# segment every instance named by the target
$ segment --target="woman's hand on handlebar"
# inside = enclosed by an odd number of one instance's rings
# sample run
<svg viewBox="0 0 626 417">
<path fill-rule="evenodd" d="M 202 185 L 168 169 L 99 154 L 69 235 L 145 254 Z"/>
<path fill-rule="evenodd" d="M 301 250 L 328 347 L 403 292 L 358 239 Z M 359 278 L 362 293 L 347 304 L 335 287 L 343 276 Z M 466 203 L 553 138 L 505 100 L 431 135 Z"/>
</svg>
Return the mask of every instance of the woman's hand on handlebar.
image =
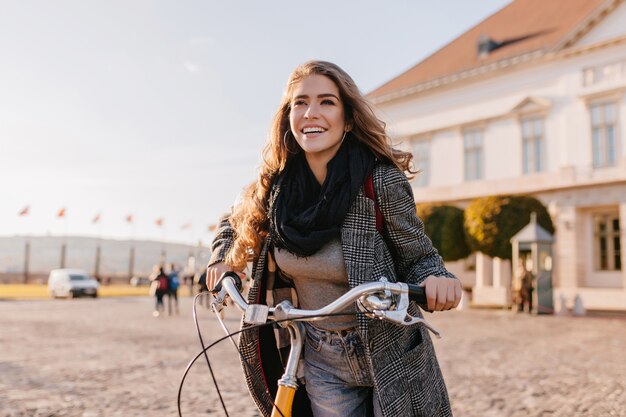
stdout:
<svg viewBox="0 0 626 417">
<path fill-rule="evenodd" d="M 422 284 L 425 288 L 425 290 L 429 311 L 442 311 L 449 310 L 458 306 L 462 296 L 462 290 L 460 280 L 451 278 L 445 277 L 430 276 L 424 280 Z"/>
<path fill-rule="evenodd" d="M 206 286 L 211 292 L 221 277 L 223 273 L 230 271 L 236 272 L 243 281 L 246 277 L 245 273 L 238 271 L 234 271 L 232 267 L 228 265 L 223 262 L 219 262 L 208 267 L 207 270 L 207 277 Z"/>
</svg>

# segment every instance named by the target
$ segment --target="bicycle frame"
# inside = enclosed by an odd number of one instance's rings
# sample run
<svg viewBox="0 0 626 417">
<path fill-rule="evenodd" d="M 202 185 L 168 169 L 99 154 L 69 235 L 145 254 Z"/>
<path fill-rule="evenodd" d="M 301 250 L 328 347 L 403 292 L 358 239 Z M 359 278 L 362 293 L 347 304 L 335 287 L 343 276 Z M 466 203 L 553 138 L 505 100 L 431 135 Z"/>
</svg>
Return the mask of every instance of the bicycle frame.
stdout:
<svg viewBox="0 0 626 417">
<path fill-rule="evenodd" d="M 393 283 L 382 281 L 362 284 L 352 289 L 333 302 L 318 310 L 305 310 L 294 308 L 289 301 L 283 301 L 275 307 L 257 304 L 248 304 L 240 294 L 238 278 L 226 273 L 220 280 L 219 290 L 212 304 L 212 309 L 219 315 L 225 300 L 228 296 L 244 314 L 244 323 L 253 324 L 263 324 L 271 320 L 277 321 L 279 325 L 289 330 L 291 346 L 284 374 L 278 382 L 278 389 L 271 417 L 291 417 L 293 402 L 298 385 L 296 374 L 306 333 L 306 329 L 302 322 L 321 320 L 327 315 L 339 312 L 356 301 L 360 311 L 370 317 L 388 321 L 401 325 L 422 324 L 437 337 L 441 337 L 439 332 L 427 323 L 423 318 L 413 317 L 408 314 L 409 294 L 419 293 L 421 298 L 420 304 L 424 304 L 423 288 L 402 283 Z"/>
</svg>

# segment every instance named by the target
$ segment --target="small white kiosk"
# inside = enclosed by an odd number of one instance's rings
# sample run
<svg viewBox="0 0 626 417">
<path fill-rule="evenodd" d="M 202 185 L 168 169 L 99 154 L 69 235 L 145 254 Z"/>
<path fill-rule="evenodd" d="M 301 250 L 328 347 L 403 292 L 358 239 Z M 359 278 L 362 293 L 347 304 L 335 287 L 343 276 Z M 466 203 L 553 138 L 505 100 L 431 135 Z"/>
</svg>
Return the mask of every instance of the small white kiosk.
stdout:
<svg viewBox="0 0 626 417">
<path fill-rule="evenodd" d="M 521 288 L 521 274 L 515 272 L 519 266 L 532 273 L 532 283 L 530 289 L 531 311 L 537 314 L 554 314 L 554 308 L 552 290 L 552 249 L 553 235 L 537 224 L 536 213 L 532 212 L 530 223 L 511 238 L 512 248 L 513 283 L 512 288 Z"/>
</svg>

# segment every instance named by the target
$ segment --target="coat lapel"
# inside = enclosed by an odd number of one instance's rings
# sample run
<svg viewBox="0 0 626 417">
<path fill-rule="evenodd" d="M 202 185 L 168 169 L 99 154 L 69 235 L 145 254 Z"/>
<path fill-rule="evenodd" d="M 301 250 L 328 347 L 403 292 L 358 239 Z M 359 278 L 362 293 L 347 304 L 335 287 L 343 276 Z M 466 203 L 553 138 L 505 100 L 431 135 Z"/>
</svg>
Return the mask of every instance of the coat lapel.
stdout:
<svg viewBox="0 0 626 417">
<path fill-rule="evenodd" d="M 350 287 L 352 288 L 360 284 L 371 280 L 373 271 L 374 261 L 374 242 L 376 230 L 375 215 L 375 206 L 373 201 L 365 196 L 361 190 L 356 197 L 354 202 L 345 217 L 341 228 L 342 248 Z"/>
</svg>

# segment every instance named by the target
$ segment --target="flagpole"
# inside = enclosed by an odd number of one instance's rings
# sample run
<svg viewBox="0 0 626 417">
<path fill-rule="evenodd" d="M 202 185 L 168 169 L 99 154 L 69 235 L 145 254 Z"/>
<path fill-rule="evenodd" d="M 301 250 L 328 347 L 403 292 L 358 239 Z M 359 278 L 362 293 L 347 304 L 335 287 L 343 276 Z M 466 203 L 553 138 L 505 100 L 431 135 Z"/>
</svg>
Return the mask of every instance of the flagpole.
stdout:
<svg viewBox="0 0 626 417">
<path fill-rule="evenodd" d="M 126 220 L 130 225 L 131 229 L 130 238 L 129 264 L 128 268 L 129 282 L 131 278 L 132 279 L 134 271 L 135 250 L 134 243 L 134 224 L 133 220 L 134 220 L 132 213 L 131 215 L 127 215 Z"/>
<path fill-rule="evenodd" d="M 24 233 L 25 244 L 24 251 L 24 256 L 23 279 L 23 283 L 26 284 L 29 278 L 29 268 L 30 248 L 30 244 L 28 234 Z M 24 217 L 29 214 L 30 206 L 28 205 L 18 212 L 18 217 Z"/>
<path fill-rule="evenodd" d="M 161 217 L 155 220 L 155 224 L 161 229 L 161 240 L 162 246 L 160 258 L 160 265 L 164 266 L 165 265 L 166 257 L 165 236 L 164 220 L 163 217 Z"/>
<path fill-rule="evenodd" d="M 61 218 L 63 221 L 63 231 L 61 248 L 61 252 L 60 267 L 61 269 L 65 268 L 66 254 L 66 242 L 67 226 L 65 212 L 66 211 L 65 207 L 61 209 L 60 209 L 57 215 L 57 217 Z"/>
<path fill-rule="evenodd" d="M 98 230 L 96 242 L 95 264 L 94 267 L 94 276 L 100 283 L 100 274 L 101 252 L 101 226 L 100 219 L 101 213 L 98 213 L 93 219 L 92 223 L 97 224 Z"/>
<path fill-rule="evenodd" d="M 132 239 L 131 238 L 131 243 L 129 257 L 129 273 L 128 271 L 129 279 L 129 283 L 131 278 L 132 279 L 134 271 L 135 250 L 134 244 L 134 240 Z"/>
<path fill-rule="evenodd" d="M 60 268 L 63 269 L 65 268 L 66 250 L 66 245 L 65 238 L 63 235 L 62 239 L 63 239 L 61 247 L 61 253 Z"/>
<path fill-rule="evenodd" d="M 29 240 L 27 236 L 25 236 L 25 246 L 24 261 L 24 265 L 23 282 L 24 284 L 28 283 L 29 275 L 29 267 L 30 249 L 30 245 Z"/>
</svg>

